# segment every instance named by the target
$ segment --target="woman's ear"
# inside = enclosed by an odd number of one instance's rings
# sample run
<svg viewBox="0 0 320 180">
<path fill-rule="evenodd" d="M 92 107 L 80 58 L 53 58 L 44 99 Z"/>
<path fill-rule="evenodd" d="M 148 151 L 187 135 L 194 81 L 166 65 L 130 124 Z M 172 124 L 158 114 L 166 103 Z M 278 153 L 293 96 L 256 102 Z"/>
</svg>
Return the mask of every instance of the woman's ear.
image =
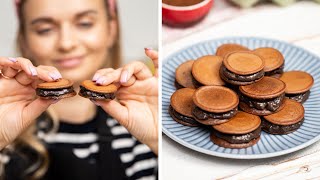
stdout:
<svg viewBox="0 0 320 180">
<path fill-rule="evenodd" d="M 109 30 L 108 33 L 109 33 L 108 37 L 109 37 L 108 41 L 108 45 L 109 49 L 113 47 L 113 46 L 116 42 L 118 40 L 119 34 L 117 33 L 121 33 L 118 30 L 118 21 L 114 19 L 113 19 L 109 21 L 109 28 L 108 26 Z"/>
</svg>

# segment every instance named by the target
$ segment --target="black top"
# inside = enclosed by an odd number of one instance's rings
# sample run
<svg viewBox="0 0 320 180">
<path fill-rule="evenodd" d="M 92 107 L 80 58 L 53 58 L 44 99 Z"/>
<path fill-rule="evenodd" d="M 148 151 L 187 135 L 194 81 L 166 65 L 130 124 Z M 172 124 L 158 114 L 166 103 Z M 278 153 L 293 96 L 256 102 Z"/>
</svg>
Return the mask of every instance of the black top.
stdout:
<svg viewBox="0 0 320 180">
<path fill-rule="evenodd" d="M 156 157 L 147 146 L 139 142 L 127 132 L 127 130 L 106 114 L 102 109 L 98 108 L 96 116 L 90 121 L 84 124 L 78 125 L 60 122 L 58 133 L 51 134 L 45 133 L 45 128 L 40 128 L 48 126 L 49 121 L 39 121 L 39 126 L 38 137 L 42 139 L 46 146 L 49 154 L 50 162 L 49 168 L 43 180 L 70 179 L 82 180 L 93 179 L 136 179 L 144 177 L 150 179 L 156 179 L 157 173 L 157 161 Z M 17 151 L 6 153 L 10 160 L 6 163 L 5 170 L 5 177 L 10 180 L 27 179 L 32 172 L 26 174 L 26 168 L 37 161 L 37 156 L 34 151 L 27 147 L 23 147 Z"/>
</svg>

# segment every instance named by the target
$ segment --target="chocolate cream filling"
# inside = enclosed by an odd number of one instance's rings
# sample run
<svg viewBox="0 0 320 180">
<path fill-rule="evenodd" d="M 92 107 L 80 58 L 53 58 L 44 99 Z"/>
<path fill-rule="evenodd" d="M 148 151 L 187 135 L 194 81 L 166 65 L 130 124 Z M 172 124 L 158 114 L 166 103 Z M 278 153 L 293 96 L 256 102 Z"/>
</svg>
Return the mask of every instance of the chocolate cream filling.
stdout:
<svg viewBox="0 0 320 180">
<path fill-rule="evenodd" d="M 175 84 L 176 89 L 180 89 L 185 87 L 181 85 L 175 80 L 174 84 L 175 82 L 174 86 Z"/>
<path fill-rule="evenodd" d="M 262 124 L 262 130 L 263 130 L 269 133 L 274 134 L 287 134 L 292 132 L 298 129 L 302 124 L 304 120 L 304 119 L 294 124 L 288 125 L 280 125 L 274 124 L 268 121 L 262 117 L 261 116 Z"/>
<path fill-rule="evenodd" d="M 205 85 L 203 85 L 203 84 L 199 82 L 192 76 L 192 82 L 195 87 L 198 88 Z"/>
<path fill-rule="evenodd" d="M 259 137 L 261 132 L 261 126 L 260 126 L 255 130 L 246 134 L 234 135 L 222 133 L 216 130 L 213 130 L 214 135 L 217 137 L 222 139 L 230 143 L 234 144 L 238 144 L 247 143 Z"/>
<path fill-rule="evenodd" d="M 245 94 L 240 93 L 239 95 L 240 101 L 241 101 L 247 104 L 249 107 L 254 108 L 260 110 L 266 110 L 264 109 L 274 112 L 282 105 L 285 95 L 284 93 L 282 94 L 278 97 L 270 99 L 264 99 L 260 100 L 251 98 L 244 95 Z"/>
<path fill-rule="evenodd" d="M 69 88 L 53 89 L 43 89 L 37 88 L 36 90 L 36 94 L 43 97 L 49 97 L 53 96 L 54 97 L 58 97 L 65 94 L 74 92 L 74 91 L 73 87 L 67 87 Z"/>
<path fill-rule="evenodd" d="M 206 120 L 210 118 L 213 119 L 220 119 L 222 120 L 229 119 L 236 115 L 238 108 L 237 107 L 231 110 L 224 113 L 215 113 L 206 111 L 198 107 L 195 107 L 192 112 L 192 113 L 196 119 L 201 120 Z"/>
<path fill-rule="evenodd" d="M 286 94 L 286 98 L 287 96 L 288 98 L 296 101 L 300 103 L 302 103 L 306 101 L 309 97 L 310 93 L 310 91 L 308 91 L 304 93 L 294 94 Z"/>
<path fill-rule="evenodd" d="M 239 75 L 234 73 L 230 71 L 223 65 L 221 67 L 220 73 L 224 73 L 222 74 L 228 79 L 236 81 L 247 82 L 253 81 L 261 78 L 264 76 L 264 71 L 262 70 L 256 73 L 251 74 L 247 75 Z"/>
<path fill-rule="evenodd" d="M 172 117 L 173 116 L 178 119 L 187 123 L 195 125 L 199 125 L 199 123 L 195 120 L 194 119 L 194 118 L 186 116 L 183 115 L 174 110 L 172 106 L 170 104 L 169 109 L 169 113 Z"/>
<path fill-rule="evenodd" d="M 284 65 L 285 64 L 282 65 L 278 68 L 274 70 L 266 72 L 265 71 L 265 76 L 272 76 L 276 74 L 282 74 L 283 73 Z"/>
<path fill-rule="evenodd" d="M 100 93 L 91 91 L 82 86 L 80 86 L 80 90 L 79 94 L 84 97 L 88 98 L 99 99 L 113 99 L 115 98 L 115 94 L 113 93 Z"/>
</svg>

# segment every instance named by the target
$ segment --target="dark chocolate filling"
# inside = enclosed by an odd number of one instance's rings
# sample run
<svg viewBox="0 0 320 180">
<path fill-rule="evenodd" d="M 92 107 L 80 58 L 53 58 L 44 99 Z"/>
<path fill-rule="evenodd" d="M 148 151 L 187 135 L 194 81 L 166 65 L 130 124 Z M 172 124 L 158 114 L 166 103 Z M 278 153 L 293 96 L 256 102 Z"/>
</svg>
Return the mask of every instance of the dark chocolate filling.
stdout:
<svg viewBox="0 0 320 180">
<path fill-rule="evenodd" d="M 302 103 L 306 101 L 309 97 L 310 93 L 310 91 L 307 91 L 307 92 L 296 94 L 286 94 L 286 98 L 287 96 L 288 98 L 296 101 Z"/>
<path fill-rule="evenodd" d="M 113 93 L 104 93 L 94 92 L 89 90 L 82 86 L 80 86 L 80 90 L 79 94 L 84 97 L 88 98 L 97 99 L 113 99 L 115 98 L 115 94 Z"/>
<path fill-rule="evenodd" d="M 174 110 L 172 106 L 170 104 L 169 109 L 169 114 L 180 120 L 190 124 L 196 125 L 200 125 L 199 124 L 196 120 L 193 119 L 195 118 L 188 117 L 181 114 Z"/>
<path fill-rule="evenodd" d="M 278 68 L 274 70 L 266 72 L 265 71 L 265 76 L 272 76 L 276 74 L 282 74 L 283 73 L 284 65 L 285 64 L 282 65 Z"/>
<path fill-rule="evenodd" d="M 205 85 L 203 85 L 203 84 L 199 82 L 192 76 L 192 82 L 195 87 L 198 88 Z"/>
<path fill-rule="evenodd" d="M 175 80 L 175 85 L 176 89 L 178 89 L 185 88 L 181 85 Z"/>
<path fill-rule="evenodd" d="M 298 129 L 302 124 L 304 120 L 305 119 L 303 119 L 297 123 L 289 125 L 277 125 L 272 123 L 268 121 L 262 117 L 261 116 L 262 124 L 262 130 L 263 130 L 269 133 L 274 134 L 287 134 L 292 132 Z"/>
<path fill-rule="evenodd" d="M 206 120 L 210 118 L 215 119 L 219 119 L 223 120 L 225 119 L 229 119 L 236 115 L 238 108 L 237 107 L 231 110 L 224 113 L 215 113 L 206 111 L 198 107 L 195 107 L 192 112 L 193 116 L 199 120 Z"/>
<path fill-rule="evenodd" d="M 68 87 L 68 88 L 52 89 L 43 89 L 37 88 L 36 90 L 36 94 L 43 97 L 58 97 L 65 94 L 74 92 L 74 91 L 73 87 Z"/>
<path fill-rule="evenodd" d="M 239 81 L 244 82 L 248 82 L 256 80 L 262 78 L 264 75 L 264 71 L 262 70 L 256 73 L 251 74 L 247 75 L 239 75 L 234 73 L 230 71 L 223 65 L 222 64 L 221 68 L 223 75 L 227 78 L 231 80 Z"/>
<path fill-rule="evenodd" d="M 213 132 L 215 136 L 224 140 L 230 143 L 234 144 L 238 144 L 247 143 L 254 139 L 258 138 L 260 135 L 261 131 L 261 127 L 260 125 L 257 129 L 251 132 L 246 134 L 242 134 L 238 135 L 238 134 L 235 135 L 222 133 L 216 130 L 213 130 Z"/>
<path fill-rule="evenodd" d="M 266 110 L 264 109 L 274 112 L 282 105 L 284 97 L 285 97 L 284 93 L 282 94 L 278 97 L 270 99 L 264 99 L 260 100 L 251 98 L 244 95 L 245 94 L 240 93 L 239 95 L 240 101 L 244 102 L 245 103 L 250 107 L 253 108 L 260 110 Z"/>
</svg>

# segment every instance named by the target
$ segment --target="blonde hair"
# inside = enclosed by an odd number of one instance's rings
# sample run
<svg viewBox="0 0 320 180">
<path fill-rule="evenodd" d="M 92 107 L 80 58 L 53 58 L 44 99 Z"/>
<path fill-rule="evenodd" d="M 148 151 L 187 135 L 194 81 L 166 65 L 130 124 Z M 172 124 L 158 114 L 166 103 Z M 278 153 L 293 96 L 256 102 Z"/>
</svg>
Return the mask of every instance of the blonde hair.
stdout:
<svg viewBox="0 0 320 180">
<path fill-rule="evenodd" d="M 11 151 L 17 149 L 22 146 L 26 146 L 33 149 L 38 155 L 38 161 L 36 162 L 25 170 L 25 174 L 31 174 L 30 179 L 39 179 L 44 176 L 47 171 L 49 164 L 49 158 L 47 150 L 44 145 L 36 135 L 37 129 L 36 123 L 32 125 L 22 134 L 10 145 L 12 147 L 7 151 Z M 17 51 L 24 57 L 29 58 L 25 52 L 26 48 L 23 44 L 25 36 L 23 9 L 26 0 L 21 0 L 17 6 L 17 13 L 19 20 L 19 25 L 17 35 Z M 112 60 L 111 62 L 110 60 L 108 66 L 111 66 L 113 68 L 118 68 L 121 63 L 121 59 L 120 36 L 117 32 L 114 44 L 109 50 L 109 57 L 106 57 Z M 53 129 L 48 133 L 55 133 L 58 129 L 58 116 L 49 108 L 46 113 L 50 119 L 53 123 Z M 109 20 L 114 20 L 117 24 L 117 28 L 118 32 L 120 32 L 118 16 L 117 17 L 116 7 L 113 8 L 115 12 L 109 13 L 109 5 L 108 0 L 104 0 L 107 13 Z M 0 180 L 5 176 L 3 164 L 0 161 Z"/>
</svg>

